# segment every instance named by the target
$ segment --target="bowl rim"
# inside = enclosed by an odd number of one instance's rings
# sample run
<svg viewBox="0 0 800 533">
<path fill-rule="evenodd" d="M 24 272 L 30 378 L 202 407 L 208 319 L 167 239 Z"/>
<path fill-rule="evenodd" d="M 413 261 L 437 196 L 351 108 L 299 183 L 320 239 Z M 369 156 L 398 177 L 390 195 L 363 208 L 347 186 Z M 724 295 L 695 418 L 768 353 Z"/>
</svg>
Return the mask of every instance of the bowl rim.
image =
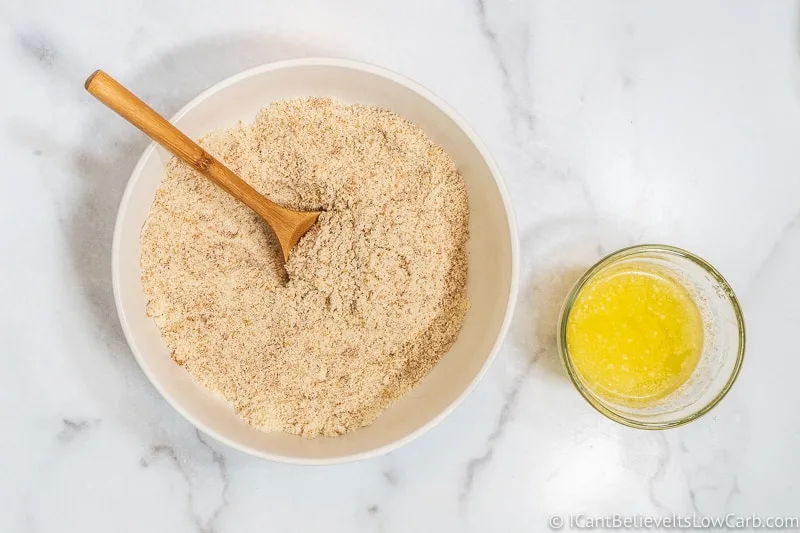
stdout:
<svg viewBox="0 0 800 533">
<path fill-rule="evenodd" d="M 237 450 L 253 456 L 281 463 L 305 465 L 328 465 L 346 463 L 380 456 L 395 450 L 421 436 L 439 423 L 457 408 L 474 389 L 497 357 L 511 322 L 517 299 L 519 279 L 519 240 L 513 207 L 499 168 L 492 157 L 487 147 L 466 120 L 441 98 L 420 84 L 391 70 L 368 63 L 354 60 L 328 57 L 309 57 L 277 61 L 256 66 L 233 75 L 209 87 L 187 103 L 169 119 L 172 124 L 209 97 L 223 89 L 249 78 L 266 72 L 298 67 L 329 66 L 360 71 L 379 76 L 403 86 L 429 101 L 453 121 L 472 143 L 488 167 L 503 202 L 510 240 L 511 274 L 504 317 L 494 343 L 484 363 L 468 385 L 455 400 L 429 421 L 403 437 L 371 450 L 329 458 L 302 458 L 267 452 L 237 441 L 205 425 L 188 412 L 151 370 L 138 347 L 122 303 L 119 273 L 121 247 L 120 238 L 133 190 L 140 177 L 143 167 L 157 146 L 156 142 L 151 142 L 140 157 L 130 175 L 118 208 L 113 235 L 111 268 L 113 290 L 116 309 L 127 343 L 142 371 L 159 393 L 172 407 L 195 427 L 207 435 Z"/>
<path fill-rule="evenodd" d="M 682 248 L 660 244 L 640 244 L 619 249 L 605 256 L 589 268 L 575 283 L 565 299 L 559 317 L 557 336 L 557 342 L 560 358 L 570 380 L 581 395 L 593 408 L 611 420 L 634 429 L 659 430 L 675 428 L 689 423 L 705 415 L 718 405 L 731 389 L 739 376 L 744 360 L 746 349 L 746 329 L 742 307 L 731 285 L 714 266 L 700 257 Z M 591 392 L 582 382 L 572 362 L 567 343 L 567 325 L 570 312 L 581 290 L 600 271 L 626 258 L 649 252 L 654 252 L 678 257 L 694 263 L 706 271 L 722 288 L 733 310 L 737 322 L 738 336 L 736 359 L 730 375 L 722 388 L 711 400 L 685 416 L 668 421 L 648 422 L 621 415 L 608 406 L 607 402 Z"/>
</svg>

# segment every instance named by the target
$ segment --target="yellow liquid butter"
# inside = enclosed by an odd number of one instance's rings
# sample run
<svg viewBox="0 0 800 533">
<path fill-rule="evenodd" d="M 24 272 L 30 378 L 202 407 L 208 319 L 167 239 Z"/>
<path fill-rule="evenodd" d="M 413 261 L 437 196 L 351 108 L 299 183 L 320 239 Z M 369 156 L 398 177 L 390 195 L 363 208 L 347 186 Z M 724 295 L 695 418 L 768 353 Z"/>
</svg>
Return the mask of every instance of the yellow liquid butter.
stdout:
<svg viewBox="0 0 800 533">
<path fill-rule="evenodd" d="M 696 367 L 703 348 L 703 323 L 700 311 L 688 290 L 663 267 L 646 262 L 630 262 L 613 266 L 597 274 L 583 286 L 569 315 L 567 325 L 567 345 L 574 367 L 584 383 L 597 395 L 613 402 L 636 407 L 640 407 L 665 397 L 684 384 Z"/>
</svg>

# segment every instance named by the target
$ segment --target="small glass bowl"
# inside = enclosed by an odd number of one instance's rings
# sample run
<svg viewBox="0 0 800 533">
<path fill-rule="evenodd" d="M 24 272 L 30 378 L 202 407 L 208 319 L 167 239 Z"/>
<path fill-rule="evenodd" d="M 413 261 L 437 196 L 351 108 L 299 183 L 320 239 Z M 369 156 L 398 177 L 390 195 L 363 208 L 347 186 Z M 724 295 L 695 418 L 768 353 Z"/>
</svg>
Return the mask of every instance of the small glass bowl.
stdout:
<svg viewBox="0 0 800 533">
<path fill-rule="evenodd" d="M 558 346 L 562 361 L 572 382 L 584 398 L 596 409 L 609 418 L 626 426 L 643 429 L 665 429 L 679 426 L 695 420 L 709 411 L 725 396 L 735 381 L 742 365 L 745 349 L 745 327 L 741 307 L 730 285 L 714 267 L 699 257 L 679 248 L 663 245 L 639 245 L 614 252 L 591 267 L 575 284 L 568 295 L 562 309 L 558 326 Z M 696 368 L 685 384 L 669 395 L 644 407 L 633 407 L 616 403 L 594 393 L 573 365 L 567 342 L 567 324 L 570 313 L 579 293 L 588 281 L 609 267 L 623 264 L 627 262 L 648 262 L 667 269 L 683 284 L 693 297 L 703 317 L 704 339 L 703 351 Z"/>
</svg>

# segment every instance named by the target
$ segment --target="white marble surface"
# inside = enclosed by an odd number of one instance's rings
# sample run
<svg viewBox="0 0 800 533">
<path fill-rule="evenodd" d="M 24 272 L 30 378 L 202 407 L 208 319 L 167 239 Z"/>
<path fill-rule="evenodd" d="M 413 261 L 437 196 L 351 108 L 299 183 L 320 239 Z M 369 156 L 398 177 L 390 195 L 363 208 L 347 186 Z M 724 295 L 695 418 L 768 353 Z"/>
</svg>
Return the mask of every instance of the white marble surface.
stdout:
<svg viewBox="0 0 800 533">
<path fill-rule="evenodd" d="M 0 532 L 42 532 L 435 531 L 541 531 L 552 513 L 726 514 L 800 515 L 800 416 L 798 399 L 800 296 L 800 3 L 784 1 L 543 2 L 489 0 L 463 1 L 186 1 L 10 0 L 0 6 L 0 59 L 5 73 L 0 88 L 0 158 L 5 166 L 0 204 L 1 271 L 0 344 Z M 101 65 L 169 115 L 211 83 L 252 65 L 308 54 L 341 56 L 374 62 L 412 77 L 449 101 L 485 139 L 504 173 L 516 207 L 522 242 L 522 293 L 514 324 L 499 359 L 469 399 L 436 429 L 387 457 L 334 467 L 293 467 L 250 458 L 199 434 L 161 399 L 136 365 L 122 337 L 113 306 L 109 268 L 112 225 L 121 191 L 147 139 L 87 97 L 81 86 L 87 74 Z M 640 432 L 616 425 L 593 411 L 568 384 L 554 352 L 555 312 L 568 285 L 589 262 L 622 245 L 647 241 L 674 243 L 706 257 L 727 275 L 742 299 L 749 329 L 748 355 L 740 380 L 722 404 L 704 419 L 670 432 Z"/>
</svg>

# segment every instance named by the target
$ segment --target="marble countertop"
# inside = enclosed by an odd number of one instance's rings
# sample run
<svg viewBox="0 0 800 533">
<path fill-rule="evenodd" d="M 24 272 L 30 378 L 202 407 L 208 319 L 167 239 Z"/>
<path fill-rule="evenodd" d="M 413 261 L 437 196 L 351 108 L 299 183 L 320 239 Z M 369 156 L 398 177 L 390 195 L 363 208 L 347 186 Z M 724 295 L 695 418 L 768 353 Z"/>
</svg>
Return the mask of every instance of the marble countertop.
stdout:
<svg viewBox="0 0 800 533">
<path fill-rule="evenodd" d="M 0 205 L 1 268 L 0 349 L 0 502 L 0 532 L 41 532 L 436 531 L 547 531 L 549 515 L 722 515 L 797 516 L 800 512 L 800 413 L 798 400 L 800 293 L 800 3 L 785 1 L 542 2 L 489 0 L 463 1 L 135 1 L 125 2 L 30 0 L 0 6 L 0 57 L 6 73 L 0 88 L 0 149 L 5 167 Z M 503 172 L 516 209 L 522 246 L 521 295 L 515 319 L 500 356 L 473 394 L 442 424 L 402 449 L 381 458 L 332 467 L 298 467 L 254 459 L 200 434 L 157 394 L 131 356 L 116 317 L 110 285 L 110 252 L 113 221 L 125 181 L 148 140 L 86 96 L 81 83 L 94 68 L 104 67 L 168 116 L 208 85 L 250 66 L 285 58 L 325 55 L 375 62 L 415 79 L 451 103 L 484 138 Z M 640 242 L 662 242 L 684 247 L 708 259 L 728 277 L 743 302 L 748 328 L 748 353 L 742 373 L 730 395 L 709 415 L 685 427 L 665 432 L 636 431 L 613 423 L 591 409 L 566 380 L 554 350 L 555 315 L 566 290 L 580 269 L 616 247 Z"/>
</svg>

